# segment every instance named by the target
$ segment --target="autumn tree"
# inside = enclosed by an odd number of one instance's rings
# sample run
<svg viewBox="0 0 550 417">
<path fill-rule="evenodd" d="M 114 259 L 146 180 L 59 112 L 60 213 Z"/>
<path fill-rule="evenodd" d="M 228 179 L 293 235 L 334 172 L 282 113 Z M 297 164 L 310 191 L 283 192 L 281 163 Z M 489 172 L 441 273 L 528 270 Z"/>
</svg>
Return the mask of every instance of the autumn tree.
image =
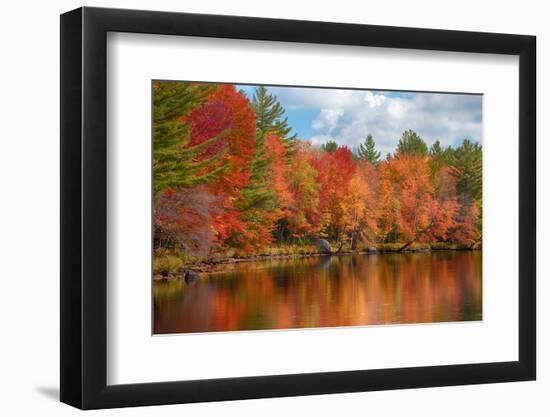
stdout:
<svg viewBox="0 0 550 417">
<path fill-rule="evenodd" d="M 374 192 L 369 184 L 369 173 L 368 168 L 364 162 L 358 165 L 352 177 L 349 182 L 348 187 L 340 202 L 342 213 L 341 223 L 342 227 L 342 231 L 349 240 L 350 246 L 352 250 L 356 249 L 358 242 L 374 242 L 378 230 L 378 226 L 376 221 L 377 215 Z"/>
<path fill-rule="evenodd" d="M 379 169 L 379 184 L 377 200 L 377 204 L 378 214 L 377 218 L 378 234 L 378 240 L 384 243 L 394 242 L 397 238 L 399 211 L 399 202 L 396 194 L 394 177 L 396 176 L 392 167 L 393 158 L 389 155 L 385 161 L 380 164 Z"/>
<path fill-rule="evenodd" d="M 293 198 L 294 197 L 291 191 L 289 182 L 291 169 L 295 169 L 288 164 L 287 157 L 287 150 L 285 144 L 281 138 L 273 134 L 266 136 L 266 149 L 271 161 L 268 178 L 270 185 L 274 193 L 274 210 L 272 214 L 277 217 L 275 231 L 274 229 L 275 236 L 278 241 L 282 241 L 289 237 L 289 218 L 291 214 L 291 209 L 294 203 Z"/>
<path fill-rule="evenodd" d="M 182 182 L 178 180 L 189 175 L 189 164 L 174 165 L 168 173 L 169 186 L 159 193 L 159 200 L 155 207 L 155 226 L 159 236 L 169 236 L 172 242 L 176 242 L 184 252 L 195 256 L 199 254 L 204 255 L 206 248 L 212 248 L 214 243 L 222 245 L 232 234 L 244 233 L 246 224 L 239 209 L 235 206 L 235 201 L 242 196 L 242 191 L 250 182 L 249 164 L 255 153 L 255 116 L 247 99 L 238 93 L 233 85 L 217 85 L 208 89 L 205 95 L 191 106 L 185 107 L 186 113 L 179 116 L 178 121 L 185 126 L 185 141 L 177 155 L 182 160 L 182 155 L 192 155 L 190 162 L 195 169 L 191 172 L 200 180 Z M 190 89 L 191 83 L 174 83 Z M 188 150 L 200 149 L 200 152 L 184 153 Z M 178 179 L 177 187 L 174 178 Z"/>
<path fill-rule="evenodd" d="M 293 156 L 292 165 L 289 169 L 288 176 L 288 186 L 292 196 L 287 218 L 287 228 L 292 238 L 302 239 L 310 235 L 318 235 L 320 225 L 319 204 L 319 190 L 318 173 L 312 163 L 314 150 L 309 143 L 303 143 L 298 145 L 297 149 Z"/>
<path fill-rule="evenodd" d="M 216 107 L 219 111 L 220 104 L 230 110 L 220 113 L 225 116 L 222 123 L 212 120 L 207 117 L 197 116 L 196 120 L 204 120 L 204 126 L 196 129 L 197 133 L 204 131 L 211 131 L 215 127 L 215 131 L 228 130 L 227 136 L 223 139 L 227 142 L 227 149 L 223 156 L 223 163 L 228 166 L 223 175 L 218 177 L 208 185 L 209 190 L 214 194 L 222 196 L 222 202 L 223 212 L 214 218 L 213 227 L 217 230 L 220 241 L 224 242 L 237 235 L 246 233 L 246 221 L 240 203 L 245 197 L 245 190 L 250 186 L 253 174 L 251 170 L 251 165 L 257 153 L 255 118 L 255 114 L 247 98 L 238 92 L 233 85 L 221 85 L 208 98 L 207 104 L 196 111 L 211 114 Z"/>
<path fill-rule="evenodd" d="M 167 82 L 154 82 L 153 87 L 154 110 L 153 115 L 153 165 L 154 175 L 153 188 L 155 199 L 153 218 L 155 233 L 155 243 L 162 247 L 173 247 L 193 256 L 204 256 L 208 254 L 217 240 L 215 231 L 211 226 L 214 222 L 214 218 L 221 213 L 220 197 L 209 192 L 205 186 L 228 171 L 229 165 L 223 160 L 230 126 L 224 123 L 224 108 L 218 106 L 208 118 L 218 121 L 221 127 L 208 130 L 202 129 L 205 125 L 196 111 L 206 105 L 209 95 L 215 91 L 217 87 L 202 84 Z"/>
<path fill-rule="evenodd" d="M 399 243 L 401 251 L 417 242 L 450 242 L 473 247 L 482 240 L 482 147 L 466 139 L 458 148 L 444 147 L 438 140 L 429 148 L 419 135 L 410 129 L 404 132 L 394 153 L 382 160 L 372 135 L 368 135 L 353 154 L 348 148 L 330 140 L 318 147 L 308 142 L 298 141 L 291 131 L 282 105 L 265 87 L 259 87 L 250 100 L 233 85 L 178 82 L 153 82 L 154 245 L 194 259 L 202 259 L 231 250 L 237 255 L 261 252 L 273 243 L 307 243 L 318 236 L 357 249 L 361 243 Z"/>
<path fill-rule="evenodd" d="M 155 230 L 155 247 L 171 247 L 179 249 L 188 255 L 196 257 L 205 257 L 209 255 L 215 246 L 219 243 L 215 229 L 211 227 L 216 216 L 220 214 L 222 209 L 221 202 L 222 197 L 210 193 L 206 187 L 202 185 L 189 189 L 185 192 L 177 192 L 173 189 L 169 189 L 160 194 L 155 206 L 153 222 Z"/>
<path fill-rule="evenodd" d="M 255 115 L 255 126 L 253 154 L 248 163 L 247 168 L 249 175 L 248 183 L 240 191 L 240 195 L 234 199 L 234 204 L 244 222 L 244 227 L 231 234 L 227 241 L 229 245 L 245 250 L 258 250 L 270 244 L 273 239 L 273 232 L 276 228 L 277 221 L 281 229 L 279 235 L 282 235 L 284 222 L 279 222 L 285 211 L 280 208 L 281 201 L 289 196 L 288 192 L 283 193 L 282 188 L 273 188 L 284 184 L 280 177 L 283 165 L 288 163 L 297 139 L 295 135 L 290 135 L 291 129 L 288 125 L 288 121 L 284 114 L 284 109 L 274 95 L 270 94 L 263 85 L 256 89 L 250 105 Z M 279 157 L 284 150 L 285 161 L 280 161 Z M 276 172 L 278 180 L 273 183 L 272 176 Z M 273 148 L 268 148 L 268 140 L 270 144 Z"/>
<path fill-rule="evenodd" d="M 213 86 L 206 84 L 167 82 L 154 82 L 153 87 L 153 170 L 154 174 L 153 189 L 155 198 L 164 190 L 171 188 L 175 189 L 188 188 L 207 183 L 224 173 L 225 165 L 219 163 L 223 146 L 219 146 L 224 138 L 226 132 L 220 130 L 217 134 L 206 137 L 199 143 L 191 144 L 190 126 L 186 118 L 194 109 L 202 104 L 213 90 Z M 208 150 L 212 150 L 216 144 L 218 152 L 204 153 Z"/>
<path fill-rule="evenodd" d="M 481 212 L 479 206 L 475 201 L 469 204 L 461 204 L 455 217 L 455 226 L 450 230 L 449 237 L 451 241 L 466 245 L 471 248 L 481 240 L 481 228 L 479 224 Z"/>
<path fill-rule="evenodd" d="M 318 173 L 319 193 L 319 208 L 322 217 L 321 222 L 321 235 L 329 239 L 341 242 L 344 237 L 345 229 L 344 208 L 341 204 L 343 197 L 349 192 L 350 182 L 355 172 L 356 167 L 353 161 L 352 154 L 348 147 L 343 146 L 337 148 L 334 153 L 321 152 L 318 158 L 312 161 Z"/>
<path fill-rule="evenodd" d="M 394 197 L 397 201 L 397 231 L 404 244 L 399 250 L 403 250 L 415 242 L 424 242 L 436 239 L 446 240 L 448 231 L 455 226 L 455 218 L 458 208 L 458 204 L 455 199 L 440 200 L 436 197 L 434 188 L 430 180 L 429 158 L 415 155 L 403 155 L 398 153 L 396 157 L 388 162 L 393 181 Z"/>
</svg>

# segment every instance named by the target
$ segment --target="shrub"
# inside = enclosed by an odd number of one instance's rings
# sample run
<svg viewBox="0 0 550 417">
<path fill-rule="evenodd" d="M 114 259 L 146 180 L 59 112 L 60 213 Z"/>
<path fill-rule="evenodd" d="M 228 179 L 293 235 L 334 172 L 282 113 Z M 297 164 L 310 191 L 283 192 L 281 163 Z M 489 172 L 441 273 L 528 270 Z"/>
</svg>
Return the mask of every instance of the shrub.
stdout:
<svg viewBox="0 0 550 417">
<path fill-rule="evenodd" d="M 381 251 L 387 251 L 391 252 L 399 250 L 404 244 L 402 243 L 382 243 L 378 245 L 378 250 Z"/>
<path fill-rule="evenodd" d="M 468 245 L 459 243 L 441 242 L 434 242 L 430 244 L 430 246 L 432 250 L 464 250 L 469 249 Z"/>
<path fill-rule="evenodd" d="M 154 257 L 153 268 L 155 274 L 168 275 L 166 274 L 177 272 L 183 265 L 183 261 L 179 258 L 175 256 L 169 255 L 170 256 L 158 257 Z"/>
</svg>

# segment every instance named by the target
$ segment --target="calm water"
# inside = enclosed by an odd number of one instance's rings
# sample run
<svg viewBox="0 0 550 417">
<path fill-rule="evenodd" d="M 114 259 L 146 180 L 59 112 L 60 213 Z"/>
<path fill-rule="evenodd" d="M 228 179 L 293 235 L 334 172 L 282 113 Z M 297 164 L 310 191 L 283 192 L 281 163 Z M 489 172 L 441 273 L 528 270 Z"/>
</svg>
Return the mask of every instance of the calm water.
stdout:
<svg viewBox="0 0 550 417">
<path fill-rule="evenodd" d="M 480 251 L 459 252 L 361 255 L 305 258 L 245 263 L 231 267 L 225 272 L 205 277 L 195 284 L 187 285 L 182 281 L 154 282 L 154 333 L 175 333 L 347 326 L 382 324 L 482 320 L 482 260 Z"/>
</svg>

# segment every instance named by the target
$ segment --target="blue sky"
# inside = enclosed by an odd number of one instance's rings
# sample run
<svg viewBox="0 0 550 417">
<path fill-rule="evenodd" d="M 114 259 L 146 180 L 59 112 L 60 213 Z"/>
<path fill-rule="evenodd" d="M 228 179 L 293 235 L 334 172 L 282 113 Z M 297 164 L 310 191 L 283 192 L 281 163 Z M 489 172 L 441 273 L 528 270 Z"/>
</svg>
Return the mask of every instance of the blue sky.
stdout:
<svg viewBox="0 0 550 417">
<path fill-rule="evenodd" d="M 276 95 L 285 109 L 290 125 L 302 140 L 308 140 L 317 145 L 325 142 L 330 139 L 354 149 L 370 133 L 374 137 L 377 147 L 384 153 L 393 152 L 403 131 L 413 129 L 430 145 L 438 139 L 444 146 L 460 144 L 465 138 L 482 143 L 482 96 L 478 95 L 431 93 L 396 92 L 369 90 L 354 90 L 287 87 L 267 87 L 270 93 Z M 237 85 L 251 98 L 256 86 Z"/>
</svg>

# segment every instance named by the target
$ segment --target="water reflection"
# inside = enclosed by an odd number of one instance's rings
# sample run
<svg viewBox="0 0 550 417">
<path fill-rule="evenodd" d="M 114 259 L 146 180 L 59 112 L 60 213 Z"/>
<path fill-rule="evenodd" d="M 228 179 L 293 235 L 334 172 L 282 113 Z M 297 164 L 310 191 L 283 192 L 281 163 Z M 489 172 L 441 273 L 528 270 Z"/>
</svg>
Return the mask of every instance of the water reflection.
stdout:
<svg viewBox="0 0 550 417">
<path fill-rule="evenodd" d="M 154 283 L 154 334 L 173 333 L 345 326 L 381 324 L 482 320 L 482 291 L 481 252 L 470 252 L 448 252 L 362 255 L 290 259 L 241 264 L 229 271 L 204 278 L 191 285 L 181 281 Z"/>
</svg>

